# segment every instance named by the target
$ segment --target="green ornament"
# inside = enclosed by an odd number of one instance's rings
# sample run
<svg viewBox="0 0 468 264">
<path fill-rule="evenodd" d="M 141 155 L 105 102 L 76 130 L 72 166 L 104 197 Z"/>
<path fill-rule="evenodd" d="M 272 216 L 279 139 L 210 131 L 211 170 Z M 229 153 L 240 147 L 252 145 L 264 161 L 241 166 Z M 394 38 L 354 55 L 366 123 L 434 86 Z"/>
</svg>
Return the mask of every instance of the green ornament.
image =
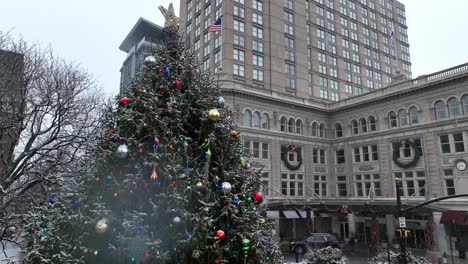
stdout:
<svg viewBox="0 0 468 264">
<path fill-rule="evenodd" d="M 242 242 L 243 247 L 249 247 L 250 245 L 250 240 L 248 239 L 243 239 Z"/>
<path fill-rule="evenodd" d="M 252 197 L 249 197 L 245 200 L 249 203 L 252 203 L 253 201 Z"/>
<path fill-rule="evenodd" d="M 206 152 L 207 158 L 209 160 L 211 160 L 211 156 L 212 154 L 210 149 L 209 148 Z"/>
</svg>

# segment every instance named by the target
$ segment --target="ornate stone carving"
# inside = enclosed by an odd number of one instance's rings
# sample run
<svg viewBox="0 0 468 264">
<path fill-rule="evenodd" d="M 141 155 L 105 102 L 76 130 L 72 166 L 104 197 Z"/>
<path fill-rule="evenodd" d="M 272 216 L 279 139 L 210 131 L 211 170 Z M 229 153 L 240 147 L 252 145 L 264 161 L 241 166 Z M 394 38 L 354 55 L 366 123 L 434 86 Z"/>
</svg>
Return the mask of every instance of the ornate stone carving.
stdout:
<svg viewBox="0 0 468 264">
<path fill-rule="evenodd" d="M 357 168 L 361 171 L 370 171 L 374 169 L 373 166 L 369 165 L 361 165 Z"/>
</svg>

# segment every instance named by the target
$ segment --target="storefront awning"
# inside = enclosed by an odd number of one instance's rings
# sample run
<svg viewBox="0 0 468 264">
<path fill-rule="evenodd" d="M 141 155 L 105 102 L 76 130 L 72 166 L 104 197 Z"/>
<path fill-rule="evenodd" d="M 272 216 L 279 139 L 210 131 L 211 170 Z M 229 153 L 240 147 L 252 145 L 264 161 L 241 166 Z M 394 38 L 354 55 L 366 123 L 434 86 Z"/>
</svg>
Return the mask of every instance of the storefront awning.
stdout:
<svg viewBox="0 0 468 264">
<path fill-rule="evenodd" d="M 464 225 L 468 225 L 468 217 L 467 212 L 463 211 L 446 211 L 442 213 L 442 216 L 440 222 L 442 224 L 447 224 Z"/>
<path fill-rule="evenodd" d="M 301 217 L 302 218 L 306 219 L 307 217 L 307 211 L 299 211 L 299 213 Z"/>
<path fill-rule="evenodd" d="M 295 212 L 297 211 L 283 211 L 283 213 L 285 217 L 285 218 L 290 219 L 297 219 L 301 217 Z"/>
<path fill-rule="evenodd" d="M 267 211 L 267 219 L 278 219 L 280 218 L 279 211 Z"/>
</svg>

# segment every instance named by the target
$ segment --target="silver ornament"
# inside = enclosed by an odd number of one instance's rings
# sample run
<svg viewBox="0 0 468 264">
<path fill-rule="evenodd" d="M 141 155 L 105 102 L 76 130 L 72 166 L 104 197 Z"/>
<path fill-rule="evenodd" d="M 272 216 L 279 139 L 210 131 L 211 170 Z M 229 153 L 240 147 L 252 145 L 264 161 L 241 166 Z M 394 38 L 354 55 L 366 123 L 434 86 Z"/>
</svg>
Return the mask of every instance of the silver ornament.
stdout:
<svg viewBox="0 0 468 264">
<path fill-rule="evenodd" d="M 108 229 L 108 220 L 106 219 L 101 219 L 96 223 L 95 228 L 95 232 L 98 234 L 104 234 Z"/>
<path fill-rule="evenodd" d="M 150 55 L 151 56 L 147 56 L 144 60 L 144 64 L 147 66 L 150 66 L 156 63 L 156 58 L 154 56 Z"/>
<path fill-rule="evenodd" d="M 218 104 L 220 108 L 224 108 L 225 104 L 225 101 L 224 97 L 220 96 L 219 98 L 218 96 Z"/>
<path fill-rule="evenodd" d="M 223 182 L 222 185 L 222 189 L 226 194 L 230 193 L 232 189 L 232 185 L 228 182 Z"/>
<path fill-rule="evenodd" d="M 116 153 L 117 157 L 121 158 L 125 158 L 128 157 L 129 151 L 127 145 L 123 144 L 119 146 Z"/>
<path fill-rule="evenodd" d="M 198 250 L 194 250 L 192 253 L 192 257 L 196 259 L 198 259 L 201 255 L 200 251 Z"/>
<path fill-rule="evenodd" d="M 181 222 L 181 218 L 177 216 L 173 218 L 173 223 L 175 224 L 179 224 Z"/>
</svg>

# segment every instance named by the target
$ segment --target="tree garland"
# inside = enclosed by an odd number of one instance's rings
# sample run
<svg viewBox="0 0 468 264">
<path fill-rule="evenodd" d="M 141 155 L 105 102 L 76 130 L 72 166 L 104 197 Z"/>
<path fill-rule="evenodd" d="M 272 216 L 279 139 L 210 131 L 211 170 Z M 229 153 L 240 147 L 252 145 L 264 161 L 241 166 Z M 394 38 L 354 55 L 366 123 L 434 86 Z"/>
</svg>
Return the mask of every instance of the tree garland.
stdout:
<svg viewBox="0 0 468 264">
<path fill-rule="evenodd" d="M 302 149 L 291 146 L 282 146 L 281 149 L 281 158 L 285 165 L 289 170 L 297 170 L 301 167 L 302 163 L 302 155 L 301 150 Z M 298 163 L 297 165 L 293 165 L 289 163 L 288 158 L 288 153 L 293 151 L 297 151 L 297 159 Z"/>
<path fill-rule="evenodd" d="M 414 167 L 420 159 L 421 154 L 418 148 L 418 147 L 413 140 L 403 140 L 401 145 L 400 144 L 400 148 L 394 148 L 393 153 L 393 160 L 396 165 L 401 168 L 405 169 Z M 398 160 L 398 158 L 401 146 L 403 146 L 403 145 L 407 143 L 412 147 L 414 151 L 414 155 L 413 159 L 409 162 L 407 163 L 403 163 Z"/>
</svg>

